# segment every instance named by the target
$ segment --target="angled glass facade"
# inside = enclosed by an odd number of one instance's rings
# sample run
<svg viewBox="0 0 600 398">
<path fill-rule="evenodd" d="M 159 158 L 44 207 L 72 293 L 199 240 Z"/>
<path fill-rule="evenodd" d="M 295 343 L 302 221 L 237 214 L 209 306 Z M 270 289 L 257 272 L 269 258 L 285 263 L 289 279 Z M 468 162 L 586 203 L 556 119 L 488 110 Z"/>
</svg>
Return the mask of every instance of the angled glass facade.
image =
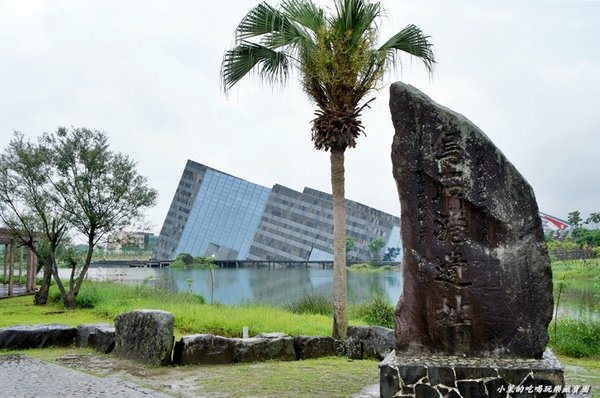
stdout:
<svg viewBox="0 0 600 398">
<path fill-rule="evenodd" d="M 192 161 L 188 161 L 162 229 L 152 257 L 161 260 L 174 259 L 178 253 L 188 253 L 194 256 L 214 256 L 220 260 L 252 260 L 333 261 L 332 196 L 328 194 L 306 187 L 302 193 L 277 184 L 270 189 L 232 176 Z M 389 247 L 400 247 L 399 218 L 347 199 L 347 235 L 353 238 L 356 247 L 348 253 L 348 260 L 363 261 L 371 257 L 367 244 L 375 239 L 383 239 L 387 244 L 380 255 Z"/>
<path fill-rule="evenodd" d="M 189 253 L 193 255 L 215 256 L 220 259 L 229 260 L 241 260 L 246 259 L 253 238 L 259 223 L 269 195 L 270 189 L 212 170 L 208 170 L 205 175 L 175 253 Z"/>
</svg>

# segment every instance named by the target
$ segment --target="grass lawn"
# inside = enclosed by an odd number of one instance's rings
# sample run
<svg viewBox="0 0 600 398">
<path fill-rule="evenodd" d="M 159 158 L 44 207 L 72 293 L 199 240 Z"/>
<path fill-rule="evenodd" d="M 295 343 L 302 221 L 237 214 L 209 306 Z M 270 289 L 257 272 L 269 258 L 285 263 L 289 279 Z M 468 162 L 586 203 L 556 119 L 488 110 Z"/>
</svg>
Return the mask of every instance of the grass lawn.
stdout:
<svg viewBox="0 0 600 398">
<path fill-rule="evenodd" d="M 251 335 L 263 332 L 283 332 L 289 335 L 330 335 L 332 326 L 332 317 L 323 315 L 293 313 L 283 309 L 256 305 L 234 306 L 210 305 L 204 304 L 201 297 L 184 293 L 176 293 L 145 287 L 135 287 L 107 282 L 86 282 L 78 298 L 82 303 L 77 310 L 65 310 L 60 303 L 54 302 L 41 306 L 34 306 L 32 296 L 27 296 L 0 300 L 0 327 L 19 324 L 59 323 L 75 326 L 82 323 L 113 322 L 118 313 L 138 309 L 157 309 L 172 312 L 175 317 L 175 337 L 196 333 L 209 333 L 229 337 L 241 337 L 243 327 L 248 325 Z M 352 320 L 351 324 L 358 325 L 365 324 L 360 320 Z"/>
</svg>

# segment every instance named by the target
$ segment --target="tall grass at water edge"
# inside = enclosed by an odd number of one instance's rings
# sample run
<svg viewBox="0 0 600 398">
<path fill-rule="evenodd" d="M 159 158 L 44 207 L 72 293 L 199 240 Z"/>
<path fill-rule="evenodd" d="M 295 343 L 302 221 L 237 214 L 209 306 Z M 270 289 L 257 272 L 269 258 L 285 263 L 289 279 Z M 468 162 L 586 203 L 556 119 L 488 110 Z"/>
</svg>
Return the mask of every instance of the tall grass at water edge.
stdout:
<svg viewBox="0 0 600 398">
<path fill-rule="evenodd" d="M 592 318 L 559 318 L 552 321 L 548 328 L 549 344 L 556 353 L 577 358 L 600 358 L 600 320 Z M 555 305 L 560 308 L 576 292 L 584 291 L 587 296 L 595 298 L 600 302 L 600 259 L 589 259 L 585 260 L 575 260 L 553 261 L 552 265 Z M 599 308 L 597 303 L 595 308 Z"/>
<path fill-rule="evenodd" d="M 373 298 L 371 302 L 350 306 L 349 310 L 350 318 L 361 320 L 369 325 L 376 326 L 381 326 L 390 328 L 394 328 L 395 324 L 394 317 L 394 306 L 383 293 L 379 292 Z M 332 316 L 333 312 L 333 304 L 331 295 L 323 293 L 318 293 L 314 294 L 307 294 L 285 307 L 289 311 L 302 314 L 318 314 L 328 316 Z"/>
<path fill-rule="evenodd" d="M 549 344 L 557 353 L 577 358 L 593 358 L 597 357 L 600 361 L 600 321 L 588 319 L 574 319 L 566 318 L 558 320 L 556 330 L 552 322 L 549 328 Z"/>
</svg>

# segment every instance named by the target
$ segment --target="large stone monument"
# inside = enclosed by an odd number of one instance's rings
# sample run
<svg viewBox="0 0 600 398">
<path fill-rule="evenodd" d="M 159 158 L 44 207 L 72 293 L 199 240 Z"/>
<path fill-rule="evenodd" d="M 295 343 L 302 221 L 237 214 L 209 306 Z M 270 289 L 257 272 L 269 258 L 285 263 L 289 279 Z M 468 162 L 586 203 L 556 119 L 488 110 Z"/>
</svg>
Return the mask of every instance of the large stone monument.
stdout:
<svg viewBox="0 0 600 398">
<path fill-rule="evenodd" d="M 528 183 L 483 132 L 463 116 L 439 105 L 412 86 L 396 83 L 391 86 L 390 108 L 396 133 L 392 148 L 393 173 L 397 183 L 401 206 L 401 225 L 404 250 L 403 267 L 404 290 L 396 311 L 396 351 L 381 364 L 382 396 L 445 397 L 453 390 L 456 397 L 505 396 L 509 387 L 523 385 L 531 372 L 530 386 L 540 385 L 546 392 L 562 383 L 562 370 L 550 351 L 546 351 L 547 328 L 552 316 L 553 299 L 550 263 L 534 193 Z M 477 358 L 487 358 L 479 367 Z M 460 390 L 458 382 L 467 382 Z M 507 374 L 502 370 L 513 369 Z"/>
</svg>

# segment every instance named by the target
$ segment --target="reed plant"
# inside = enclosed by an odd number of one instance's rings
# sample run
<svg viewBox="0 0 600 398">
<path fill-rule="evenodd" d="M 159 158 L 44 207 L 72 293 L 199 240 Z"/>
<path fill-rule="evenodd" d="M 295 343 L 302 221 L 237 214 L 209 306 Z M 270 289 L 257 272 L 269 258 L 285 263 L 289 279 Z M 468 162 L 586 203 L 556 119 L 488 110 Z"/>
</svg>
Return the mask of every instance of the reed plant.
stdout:
<svg viewBox="0 0 600 398">
<path fill-rule="evenodd" d="M 333 300 L 331 294 L 320 293 L 308 294 L 308 293 L 293 302 L 285 306 L 286 309 L 294 313 L 303 314 L 316 314 L 330 316 L 333 314 Z"/>
<path fill-rule="evenodd" d="M 557 320 L 556 327 L 556 333 L 548 331 L 550 339 L 549 343 L 556 353 L 577 358 L 596 358 L 600 360 L 600 320 L 594 319 L 579 319 L 565 318 Z"/>
</svg>

